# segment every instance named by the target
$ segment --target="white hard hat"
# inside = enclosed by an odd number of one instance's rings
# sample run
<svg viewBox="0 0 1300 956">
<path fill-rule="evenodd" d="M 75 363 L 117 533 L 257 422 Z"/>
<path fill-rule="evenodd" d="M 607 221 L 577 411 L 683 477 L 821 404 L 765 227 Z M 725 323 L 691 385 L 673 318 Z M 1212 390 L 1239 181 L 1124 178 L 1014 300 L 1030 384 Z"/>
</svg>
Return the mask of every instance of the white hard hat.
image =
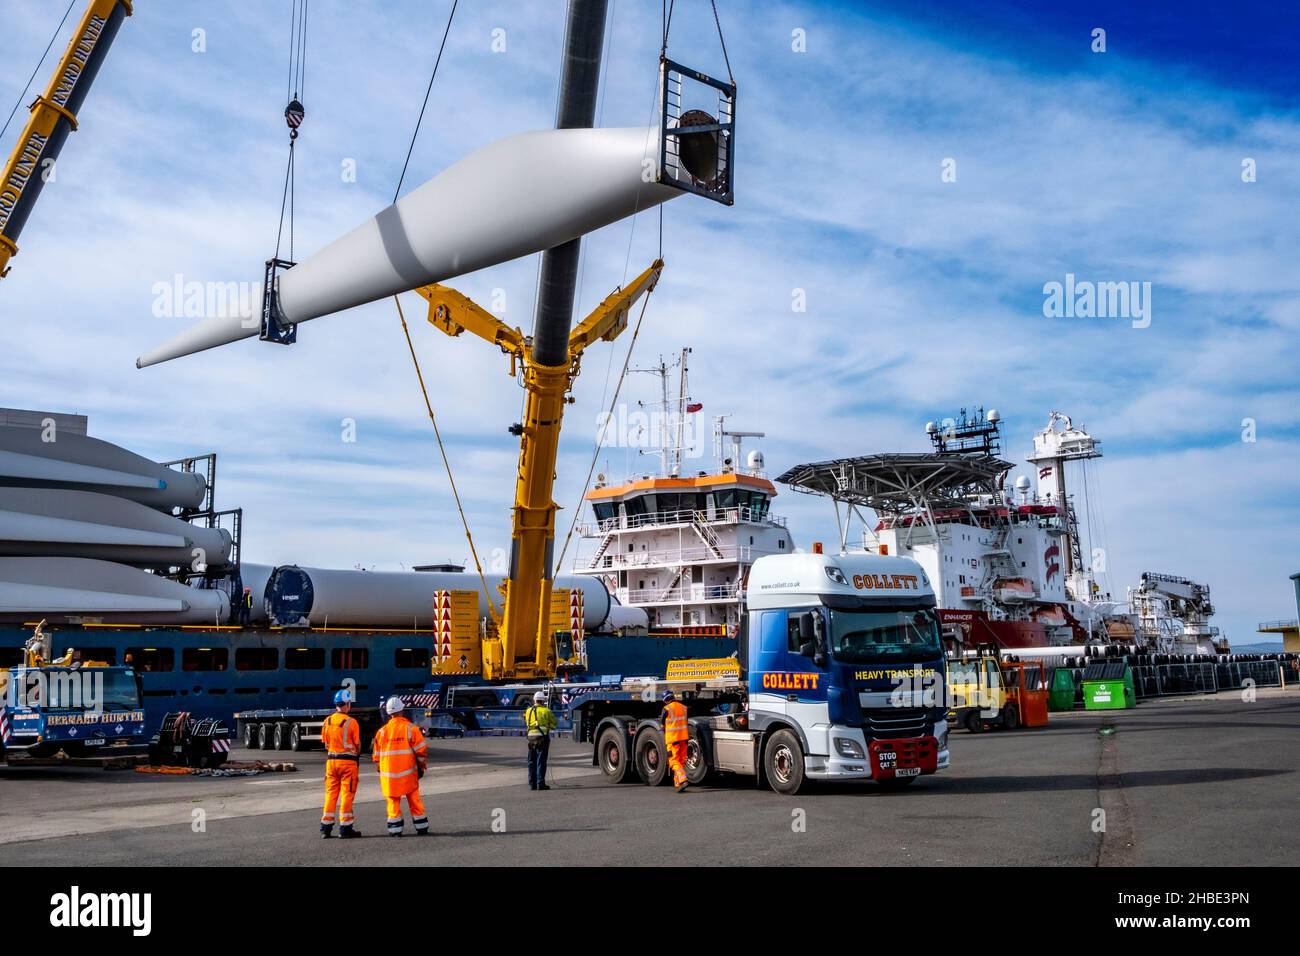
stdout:
<svg viewBox="0 0 1300 956">
<path fill-rule="evenodd" d="M 385 711 L 390 715 L 396 714 L 402 712 L 405 706 L 402 700 L 396 696 L 392 696 L 387 701 L 385 707 Z"/>
<path fill-rule="evenodd" d="M 533 696 L 534 704 L 544 703 L 548 697 L 544 691 L 537 691 Z"/>
</svg>

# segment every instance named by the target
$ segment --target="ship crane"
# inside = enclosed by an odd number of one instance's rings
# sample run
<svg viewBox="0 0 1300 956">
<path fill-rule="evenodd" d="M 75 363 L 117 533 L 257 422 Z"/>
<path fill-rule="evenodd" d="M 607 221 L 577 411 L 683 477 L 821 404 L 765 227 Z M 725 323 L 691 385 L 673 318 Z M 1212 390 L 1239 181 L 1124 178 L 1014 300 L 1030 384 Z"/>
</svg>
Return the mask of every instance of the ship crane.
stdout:
<svg viewBox="0 0 1300 956">
<path fill-rule="evenodd" d="M 1143 572 L 1138 589 L 1130 589 L 1130 609 L 1137 619 L 1140 637 L 1160 653 L 1174 653 L 1178 644 L 1195 645 L 1188 650 L 1192 653 L 1215 653 L 1219 651 L 1220 635 L 1219 629 L 1208 624 L 1215 611 L 1211 602 L 1209 586 L 1185 578 L 1154 572 Z"/>
</svg>

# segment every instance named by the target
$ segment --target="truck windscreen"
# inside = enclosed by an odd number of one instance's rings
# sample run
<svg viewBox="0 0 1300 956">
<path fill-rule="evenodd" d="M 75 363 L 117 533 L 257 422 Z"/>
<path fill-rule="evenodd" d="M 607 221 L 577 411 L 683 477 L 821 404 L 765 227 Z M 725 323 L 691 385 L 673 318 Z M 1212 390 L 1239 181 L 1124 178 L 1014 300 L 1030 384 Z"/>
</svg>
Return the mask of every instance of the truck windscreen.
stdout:
<svg viewBox="0 0 1300 956">
<path fill-rule="evenodd" d="M 930 659 L 941 653 L 940 629 L 936 613 L 932 609 L 897 611 L 848 611 L 831 609 L 831 651 L 837 660 L 847 663 L 869 663 L 885 659 L 899 661 Z"/>
<path fill-rule="evenodd" d="M 73 669 L 44 669 L 40 672 L 41 686 L 38 692 L 30 695 L 32 701 L 51 709 L 96 709 L 108 712 L 140 710 L 142 706 L 134 671 L 86 667 Z"/>
</svg>

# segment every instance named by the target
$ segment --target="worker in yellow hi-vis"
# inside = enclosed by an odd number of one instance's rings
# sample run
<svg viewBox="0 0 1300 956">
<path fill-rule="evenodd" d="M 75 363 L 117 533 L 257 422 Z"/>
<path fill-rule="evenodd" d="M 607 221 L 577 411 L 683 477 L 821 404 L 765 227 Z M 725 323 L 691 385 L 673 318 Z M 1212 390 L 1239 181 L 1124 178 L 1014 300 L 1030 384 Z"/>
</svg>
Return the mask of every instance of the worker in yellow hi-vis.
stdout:
<svg viewBox="0 0 1300 956">
<path fill-rule="evenodd" d="M 545 780 L 551 732 L 557 728 L 558 721 L 555 715 L 546 705 L 547 696 L 544 691 L 539 691 L 534 694 L 532 707 L 528 708 L 525 715 L 528 739 L 528 780 L 530 789 L 546 791 L 550 789 Z"/>
</svg>

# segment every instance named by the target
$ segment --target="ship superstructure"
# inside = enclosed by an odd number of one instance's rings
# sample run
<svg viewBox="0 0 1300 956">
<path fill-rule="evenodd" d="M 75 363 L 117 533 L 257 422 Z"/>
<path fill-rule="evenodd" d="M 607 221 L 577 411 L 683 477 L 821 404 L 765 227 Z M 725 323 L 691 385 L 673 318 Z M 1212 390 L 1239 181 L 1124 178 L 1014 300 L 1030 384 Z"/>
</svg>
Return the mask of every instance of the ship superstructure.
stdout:
<svg viewBox="0 0 1300 956">
<path fill-rule="evenodd" d="M 673 363 L 646 370 L 660 374 L 663 398 L 656 406 L 659 417 L 659 474 L 642 473 L 614 483 L 601 476 L 583 498 L 592 508 L 592 520 L 580 526 L 584 544 L 574 565 L 574 573 L 599 576 L 622 604 L 646 610 L 651 635 L 734 637 L 741 618 L 745 584 L 752 563 L 763 555 L 793 553 L 794 545 L 784 520 L 770 511 L 776 488 L 764 473 L 764 459 L 760 451 L 743 452 L 743 439 L 764 437 L 762 432 L 728 430 L 725 416 L 713 417 L 713 467 L 700 469 L 687 467 L 694 453 L 692 418 L 703 409 L 688 396 L 687 349 Z M 678 397 L 668 398 L 667 381 L 673 370 L 678 370 Z"/>
<path fill-rule="evenodd" d="M 950 643 L 956 644 L 992 643 L 1009 648 L 1107 639 L 1108 602 L 1083 553 L 1078 521 L 1065 484 L 1065 462 L 1100 457 L 1099 443 L 1055 411 L 1035 438 L 1035 451 L 1028 459 L 1038 470 L 1038 492 L 1024 476 L 1009 490 L 1005 484 L 1013 463 L 1001 458 L 1001 417 L 999 412 L 980 408 L 925 425 L 932 451 L 872 455 L 799 465 L 776 479 L 801 491 L 828 496 L 834 503 L 842 550 L 847 549 L 854 517 L 861 521 L 863 548 L 915 558 L 933 581 Z"/>
</svg>

